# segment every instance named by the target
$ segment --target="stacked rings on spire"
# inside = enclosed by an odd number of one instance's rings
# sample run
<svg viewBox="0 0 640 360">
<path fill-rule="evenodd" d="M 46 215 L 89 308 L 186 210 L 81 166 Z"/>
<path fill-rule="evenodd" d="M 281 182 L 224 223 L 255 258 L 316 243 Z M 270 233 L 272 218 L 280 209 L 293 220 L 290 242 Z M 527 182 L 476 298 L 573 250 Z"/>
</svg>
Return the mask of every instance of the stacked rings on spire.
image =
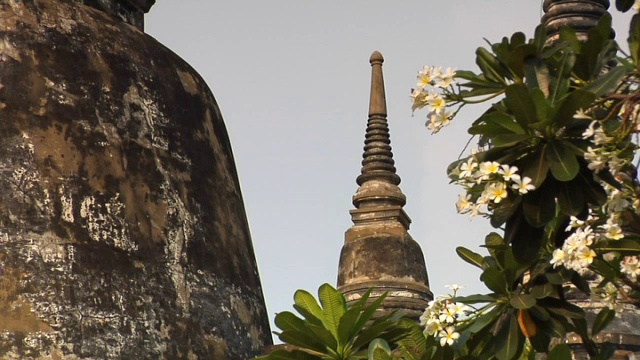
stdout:
<svg viewBox="0 0 640 360">
<path fill-rule="evenodd" d="M 579 39 L 584 40 L 589 30 L 597 25 L 598 21 L 610 6 L 609 0 L 545 0 L 543 4 L 543 10 L 545 13 L 541 20 L 546 29 L 551 41 L 555 41 L 559 35 L 560 30 L 565 27 L 571 28 L 576 31 Z"/>
</svg>

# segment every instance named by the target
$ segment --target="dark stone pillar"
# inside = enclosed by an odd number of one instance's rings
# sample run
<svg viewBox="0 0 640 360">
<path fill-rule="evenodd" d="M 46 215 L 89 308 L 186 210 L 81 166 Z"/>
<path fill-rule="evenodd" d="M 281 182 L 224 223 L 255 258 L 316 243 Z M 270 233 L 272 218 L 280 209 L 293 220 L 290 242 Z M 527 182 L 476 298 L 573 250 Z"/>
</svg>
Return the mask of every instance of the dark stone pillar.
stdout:
<svg viewBox="0 0 640 360">
<path fill-rule="evenodd" d="M 84 4 L 59 0 L 2 1 L 0 5 L 0 269 L 0 359 L 249 359 L 272 341 L 231 147 L 217 103 L 201 76 L 175 54 L 138 29 Z"/>
</svg>

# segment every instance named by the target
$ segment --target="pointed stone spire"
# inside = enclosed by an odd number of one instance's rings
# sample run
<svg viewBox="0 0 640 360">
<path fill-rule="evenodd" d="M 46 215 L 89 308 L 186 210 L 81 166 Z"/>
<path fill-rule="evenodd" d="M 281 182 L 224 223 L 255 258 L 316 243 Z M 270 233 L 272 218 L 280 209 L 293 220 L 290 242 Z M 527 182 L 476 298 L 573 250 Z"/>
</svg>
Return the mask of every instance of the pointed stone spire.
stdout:
<svg viewBox="0 0 640 360">
<path fill-rule="evenodd" d="M 548 42 L 553 43 L 558 39 L 561 28 L 566 27 L 574 29 L 577 33 L 578 38 L 582 41 L 586 40 L 588 32 L 591 28 L 595 27 L 602 15 L 606 13 L 610 5 L 609 0 L 544 0 L 543 7 L 544 14 L 541 20 L 546 29 L 549 36 Z"/>
<path fill-rule="evenodd" d="M 354 225 L 345 233 L 345 242 L 341 254 L 338 278 L 338 289 L 344 294 L 348 302 L 357 301 L 369 288 L 374 288 L 372 295 L 373 299 L 388 291 L 388 295 L 383 305 L 385 311 L 400 310 L 417 320 L 433 297 L 429 289 L 427 271 L 423 255 L 419 245 L 407 232 L 411 221 L 403 209 L 406 199 L 399 187 L 401 177 L 397 175 L 391 150 L 382 69 L 383 57 L 377 50 L 371 57 L 372 74 L 370 103 L 361 173 L 355 182 L 360 186 L 353 198 L 353 203 L 356 209 L 350 211 Z"/>
</svg>

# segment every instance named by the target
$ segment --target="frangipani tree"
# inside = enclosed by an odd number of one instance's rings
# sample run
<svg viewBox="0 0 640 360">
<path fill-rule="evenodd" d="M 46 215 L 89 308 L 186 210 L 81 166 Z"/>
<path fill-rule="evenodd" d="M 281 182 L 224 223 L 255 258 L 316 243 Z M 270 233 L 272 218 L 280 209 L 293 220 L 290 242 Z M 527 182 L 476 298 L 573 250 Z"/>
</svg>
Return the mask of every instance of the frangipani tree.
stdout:
<svg viewBox="0 0 640 360">
<path fill-rule="evenodd" d="M 457 212 L 487 218 L 498 231 L 486 236 L 485 243 L 490 255 L 483 256 L 465 248 L 457 248 L 461 258 L 482 269 L 481 279 L 491 293 L 451 299 L 468 305 L 483 304 L 456 324 L 456 347 L 457 357 L 513 359 L 527 352 L 547 352 L 570 331 L 579 334 L 592 358 L 607 358 L 613 350 L 611 346 L 597 344 L 590 339 L 608 325 L 620 303 L 631 304 L 640 309 L 640 264 L 640 190 L 634 158 L 636 153 L 640 103 L 640 15 L 633 16 L 628 41 L 631 54 L 623 54 L 611 35 L 611 18 L 607 13 L 582 43 L 571 29 L 562 29 L 557 41 L 548 46 L 545 30 L 541 25 L 530 41 L 521 32 L 475 52 L 479 73 L 426 67 L 418 75 L 418 87 L 412 92 L 413 110 L 428 108 L 427 128 L 433 133 L 440 131 L 467 105 L 495 101 L 467 130 L 478 139 L 478 146 L 467 157 L 453 161 L 448 170 L 450 180 L 464 189 L 456 204 Z M 607 304 L 588 328 L 584 311 L 565 298 L 569 288 L 595 297 Z M 425 335 L 443 338 L 441 317 L 427 317 Z M 637 9 L 633 1 L 617 1 L 619 10 Z"/>
<path fill-rule="evenodd" d="M 633 16 L 628 39 L 630 54 L 623 54 L 611 34 L 611 18 L 607 13 L 582 43 L 571 29 L 562 29 L 556 42 L 549 44 L 544 27 L 537 28 L 534 38 L 527 40 L 523 33 L 516 33 L 475 52 L 479 72 L 446 70 L 426 65 L 418 74 L 418 85 L 412 92 L 413 110 L 427 109 L 427 127 L 433 134 L 443 129 L 467 105 L 490 104 L 484 113 L 469 125 L 468 132 L 477 138 L 478 146 L 466 157 L 453 161 L 447 170 L 452 183 L 464 189 L 455 206 L 460 213 L 487 218 L 496 231 L 485 236 L 486 256 L 459 246 L 457 255 L 482 271 L 480 278 L 490 292 L 460 297 L 458 286 L 452 286 L 452 295 L 432 301 L 418 324 L 392 315 L 365 326 L 347 327 L 358 316 L 372 319 L 378 303 L 368 304 L 366 298 L 350 309 L 339 292 L 325 284 L 319 289 L 320 307 L 309 293 L 296 293 L 296 308 L 302 317 L 283 312 L 275 318 L 281 340 L 297 346 L 293 351 L 279 350 L 265 359 L 402 359 L 411 360 L 450 359 L 534 359 L 537 354 L 546 354 L 548 359 L 571 360 L 571 349 L 564 341 L 568 333 L 578 334 L 591 359 L 609 359 L 616 347 L 609 343 L 597 343 L 592 339 L 614 320 L 622 303 L 640 309 L 640 185 L 634 160 L 638 146 L 640 98 L 640 14 Z M 606 304 L 588 324 L 585 311 L 568 300 L 569 292 L 580 292 Z M 627 0 L 617 0 L 616 5 L 620 11 L 640 10 L 640 4 Z"/>
</svg>

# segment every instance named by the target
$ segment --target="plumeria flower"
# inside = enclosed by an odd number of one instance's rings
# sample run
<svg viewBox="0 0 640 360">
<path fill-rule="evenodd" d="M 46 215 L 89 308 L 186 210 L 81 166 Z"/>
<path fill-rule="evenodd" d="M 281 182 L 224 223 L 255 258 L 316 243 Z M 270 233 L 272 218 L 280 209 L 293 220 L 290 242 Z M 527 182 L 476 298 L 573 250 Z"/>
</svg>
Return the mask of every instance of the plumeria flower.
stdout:
<svg viewBox="0 0 640 360">
<path fill-rule="evenodd" d="M 456 318 L 456 313 L 450 310 L 448 306 L 443 309 L 439 316 L 439 321 L 442 323 L 446 323 L 450 324 L 455 322 Z"/>
<path fill-rule="evenodd" d="M 500 171 L 500 165 L 498 162 L 494 161 L 486 161 L 480 164 L 480 168 L 478 170 L 482 176 L 486 179 L 488 179 L 488 175 L 494 174 Z"/>
<path fill-rule="evenodd" d="M 507 193 L 506 187 L 504 183 L 488 183 L 485 192 L 487 193 L 487 197 L 495 203 L 499 203 L 500 201 L 508 196 L 508 191 Z"/>
<path fill-rule="evenodd" d="M 443 346 L 446 344 L 450 346 L 453 345 L 456 340 L 459 339 L 460 335 L 459 333 L 455 332 L 455 327 L 451 326 L 449 326 L 444 330 L 440 331 L 439 335 L 440 339 L 440 345 Z"/>
<path fill-rule="evenodd" d="M 459 174 L 460 178 L 467 178 L 472 176 L 478 166 L 478 165 L 471 156 L 467 161 L 461 164 L 460 168 L 460 172 Z"/>
<path fill-rule="evenodd" d="M 582 246 L 584 247 L 579 248 L 577 252 L 576 253 L 576 257 L 578 261 L 579 261 L 582 268 L 587 268 L 593 261 L 596 256 L 596 255 L 595 251 L 586 246 Z"/>
<path fill-rule="evenodd" d="M 592 119 L 589 115 L 588 116 L 582 108 L 581 108 L 574 114 L 573 118 L 576 119 Z"/>
<path fill-rule="evenodd" d="M 518 178 L 519 179 L 514 179 L 514 183 L 512 186 L 513 189 L 518 191 L 521 194 L 525 194 L 529 192 L 530 191 L 535 190 L 535 186 L 531 183 L 531 178 L 525 176 L 522 179 Z"/>
<path fill-rule="evenodd" d="M 624 274 L 628 276 L 631 280 L 635 280 L 640 274 L 640 263 L 637 256 L 625 256 L 620 264 L 620 271 Z"/>
<path fill-rule="evenodd" d="M 471 312 L 471 308 L 468 306 L 462 303 L 458 302 L 454 303 L 451 303 L 447 305 L 447 309 L 451 312 L 455 314 L 457 316 L 463 316 Z"/>
<path fill-rule="evenodd" d="M 601 145 L 605 144 L 611 140 L 611 138 L 607 136 L 603 129 L 599 128 L 594 130 L 594 137 L 592 141 L 593 143 L 597 145 Z"/>
<path fill-rule="evenodd" d="M 433 80 L 432 72 L 433 68 L 431 66 L 427 66 L 425 65 L 422 70 L 418 72 L 417 80 L 418 78 L 417 86 L 421 89 L 422 89 L 429 86 Z"/>
<path fill-rule="evenodd" d="M 457 202 L 456 203 L 456 209 L 458 213 L 466 213 L 472 210 L 472 203 L 470 202 L 471 196 L 470 194 L 464 195 L 465 194 L 460 194 Z"/>
<path fill-rule="evenodd" d="M 624 233 L 623 235 L 622 230 L 615 217 L 610 217 L 607 221 L 602 227 L 605 231 L 605 237 L 606 237 L 613 240 L 618 240 L 624 238 Z"/>
<path fill-rule="evenodd" d="M 553 266 L 555 269 L 557 266 L 561 266 L 564 265 L 564 261 L 567 257 L 569 255 L 562 249 L 555 249 L 553 252 L 551 261 L 550 262 Z"/>
<path fill-rule="evenodd" d="M 443 330 L 443 328 L 439 320 L 434 319 L 430 319 L 426 322 L 425 327 L 424 334 L 427 336 L 434 336 L 438 333 Z"/>
<path fill-rule="evenodd" d="M 427 123 L 427 128 L 433 132 L 431 133 L 435 133 L 450 123 L 450 118 L 452 114 L 443 109 L 443 111 L 439 112 L 435 112 L 431 113 L 429 120 Z"/>
<path fill-rule="evenodd" d="M 448 67 L 445 71 L 444 73 L 440 74 L 438 81 L 436 82 L 436 86 L 443 87 L 441 88 L 446 88 L 450 86 L 455 82 L 454 78 L 455 78 L 456 71 L 452 68 Z"/>
<path fill-rule="evenodd" d="M 459 290 L 464 288 L 464 286 L 456 284 L 453 284 L 449 285 L 445 285 L 445 287 L 450 289 L 455 292 L 457 292 Z"/>
<path fill-rule="evenodd" d="M 503 176 L 504 181 L 515 181 L 515 179 L 520 179 L 520 175 L 517 174 L 518 168 L 514 166 L 511 166 L 506 164 L 501 166 L 501 171 L 500 171 Z"/>
<path fill-rule="evenodd" d="M 428 96 L 427 95 L 426 100 L 429 106 L 429 110 L 432 112 L 437 113 L 443 111 L 446 106 L 446 101 L 442 96 L 442 95 L 436 92 L 430 92 Z"/>
<path fill-rule="evenodd" d="M 615 188 L 609 195 L 609 199 L 606 204 L 609 210 L 614 212 L 618 212 L 623 210 L 629 206 L 630 204 L 628 200 L 624 198 L 624 194 L 620 191 Z"/>
<path fill-rule="evenodd" d="M 597 121 L 592 121 L 587 129 L 583 132 L 582 137 L 583 139 L 587 139 L 593 137 L 595 134 L 595 126 L 597 123 Z"/>
<path fill-rule="evenodd" d="M 583 156 L 588 163 L 588 168 L 596 173 L 598 173 L 607 166 L 607 159 L 601 154 L 596 153 L 597 150 L 589 146 Z"/>
</svg>

